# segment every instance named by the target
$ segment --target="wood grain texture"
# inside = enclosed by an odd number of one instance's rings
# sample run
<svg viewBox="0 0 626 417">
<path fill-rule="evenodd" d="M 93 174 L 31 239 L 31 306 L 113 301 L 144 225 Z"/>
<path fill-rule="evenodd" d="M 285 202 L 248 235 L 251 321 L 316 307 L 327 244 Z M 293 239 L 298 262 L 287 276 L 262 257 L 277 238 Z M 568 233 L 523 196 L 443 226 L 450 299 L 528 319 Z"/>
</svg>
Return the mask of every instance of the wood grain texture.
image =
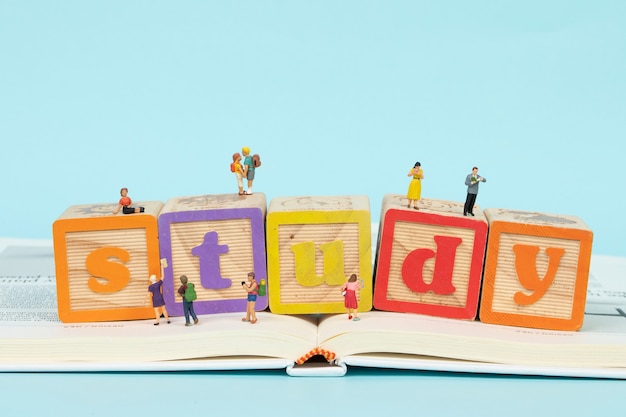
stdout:
<svg viewBox="0 0 626 417">
<path fill-rule="evenodd" d="M 262 192 L 251 195 L 243 196 L 236 194 L 204 195 L 173 198 L 167 201 L 159 218 L 159 241 L 162 257 L 167 260 L 169 267 L 165 269 L 164 286 L 164 295 L 168 311 L 174 315 L 183 315 L 182 300 L 177 293 L 181 275 L 185 275 L 194 284 L 198 299 L 193 303 L 196 314 L 210 314 L 226 312 L 246 311 L 247 293 L 241 286 L 241 282 L 247 280 L 247 274 L 252 271 L 256 273 L 256 281 L 267 280 L 265 242 L 266 197 Z M 258 297 L 255 306 L 256 310 L 267 309 L 268 299 L 266 295 Z M 201 249 L 208 235 L 214 236 L 217 247 Z M 209 259 L 200 259 L 208 255 Z M 214 286 L 217 280 L 220 286 Z"/>
<path fill-rule="evenodd" d="M 359 311 L 369 311 L 372 305 L 371 224 L 368 199 L 364 196 L 335 196 L 331 197 L 281 197 L 272 200 L 268 211 L 267 222 L 268 278 L 272 290 L 270 294 L 270 310 L 278 314 L 332 313 L 346 312 L 340 288 L 353 272 L 363 281 L 364 286 L 359 295 Z M 310 256 L 299 255 L 296 248 L 300 245 L 308 246 Z M 299 275 L 307 272 L 314 285 L 304 285 Z M 342 259 L 341 263 L 334 258 L 335 254 Z"/>
<path fill-rule="evenodd" d="M 215 300 L 242 299 L 246 294 L 241 287 L 240 282 L 247 280 L 247 273 L 254 270 L 253 261 L 250 219 L 244 218 L 216 221 L 203 221 L 176 223 L 171 224 L 171 243 L 172 251 L 171 264 L 174 278 L 185 274 L 194 283 L 198 298 L 196 302 Z M 221 244 L 228 244 L 228 252 L 219 256 L 220 270 L 223 277 L 232 281 L 232 287 L 218 290 L 203 288 L 200 282 L 200 271 L 197 257 L 192 254 L 192 249 L 202 243 L 206 231 L 212 231 L 217 233 Z M 174 286 L 179 285 L 178 281 L 174 280 Z"/>
<path fill-rule="evenodd" d="M 65 322 L 81 322 L 143 319 L 152 317 L 153 313 L 147 291 L 150 274 L 160 275 L 157 222 L 156 215 L 164 205 L 160 201 L 139 203 L 146 208 L 146 212 L 127 215 L 109 213 L 116 207 L 109 205 L 83 205 L 70 207 L 53 223 L 53 241 L 54 245 L 59 319 Z"/>
<path fill-rule="evenodd" d="M 418 313 L 451 318 L 472 319 L 476 317 L 487 233 L 487 222 L 481 211 L 476 209 L 476 217 L 463 217 L 463 203 L 430 199 L 422 199 L 419 204 L 420 210 L 406 208 L 406 198 L 400 195 L 388 194 L 383 198 L 374 297 L 374 304 L 377 309 L 392 311 Z M 430 257 L 416 270 L 410 270 L 406 263 L 417 253 L 427 253 Z M 441 246 L 441 240 L 454 241 L 454 251 L 444 251 Z M 420 280 L 425 288 L 416 288 L 415 280 Z M 452 285 L 438 285 L 443 282 Z M 443 269 L 451 271 L 443 274 Z"/>
<path fill-rule="evenodd" d="M 573 216 L 502 209 L 486 209 L 485 213 L 490 225 L 490 234 L 483 283 L 480 319 L 485 322 L 525 327 L 558 330 L 579 330 L 583 323 L 593 233 L 581 219 Z M 557 251 L 559 255 L 552 256 L 549 251 Z M 528 251 L 526 255 L 521 250 Z"/>
</svg>

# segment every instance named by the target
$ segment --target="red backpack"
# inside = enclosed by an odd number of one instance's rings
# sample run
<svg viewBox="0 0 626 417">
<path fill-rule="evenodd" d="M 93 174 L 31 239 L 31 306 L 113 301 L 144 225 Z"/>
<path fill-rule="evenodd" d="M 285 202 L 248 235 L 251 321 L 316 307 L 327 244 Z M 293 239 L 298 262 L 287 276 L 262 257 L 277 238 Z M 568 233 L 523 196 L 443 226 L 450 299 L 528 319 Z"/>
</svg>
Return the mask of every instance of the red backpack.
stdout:
<svg viewBox="0 0 626 417">
<path fill-rule="evenodd" d="M 252 157 L 252 164 L 254 168 L 257 168 L 261 166 L 261 162 L 260 157 L 258 154 L 254 154 Z"/>
</svg>

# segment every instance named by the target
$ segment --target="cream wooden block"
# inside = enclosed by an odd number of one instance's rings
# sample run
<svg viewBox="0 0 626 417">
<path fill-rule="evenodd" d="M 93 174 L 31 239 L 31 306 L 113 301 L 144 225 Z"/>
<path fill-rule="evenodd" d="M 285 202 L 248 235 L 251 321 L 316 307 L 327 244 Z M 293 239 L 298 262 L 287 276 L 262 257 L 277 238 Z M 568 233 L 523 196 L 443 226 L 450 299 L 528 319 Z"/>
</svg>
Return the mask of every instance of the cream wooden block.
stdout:
<svg viewBox="0 0 626 417">
<path fill-rule="evenodd" d="M 205 195 L 173 198 L 167 201 L 159 217 L 159 232 L 161 256 L 167 260 L 163 289 L 166 305 L 172 315 L 183 315 L 182 300 L 176 291 L 180 285 L 179 277 L 184 274 L 194 284 L 198 298 L 194 303 L 194 309 L 197 314 L 207 314 L 238 311 L 246 311 L 247 293 L 242 289 L 241 281 L 246 281 L 248 272 L 255 272 L 257 282 L 267 281 L 265 239 L 266 196 L 262 193 L 256 193 L 251 195 L 241 196 L 237 194 Z M 260 294 L 255 306 L 258 311 L 267 308 L 267 295 Z"/>
<path fill-rule="evenodd" d="M 121 213 L 111 214 L 118 204 L 94 204 L 71 206 L 53 223 L 53 230 L 59 318 L 65 322 L 80 322 L 141 319 L 153 317 L 153 311 L 147 298 L 150 274 L 160 275 L 159 259 L 157 217 L 164 203 L 152 201 L 135 203 L 136 207 L 145 207 L 145 212 L 125 215 Z"/>
<path fill-rule="evenodd" d="M 477 313 L 481 279 L 488 227 L 482 211 L 476 208 L 476 217 L 463 217 L 463 203 L 431 199 L 420 199 L 419 210 L 406 207 L 406 196 L 389 194 L 383 198 L 381 215 L 374 296 L 374 306 L 378 309 L 392 311 L 419 313 L 451 318 L 474 319 Z"/>
<path fill-rule="evenodd" d="M 491 208 L 484 211 L 490 225 L 490 231 L 483 282 L 480 317 L 484 322 L 517 326 L 558 330 L 579 330 L 583 322 L 593 234 L 587 225 L 578 217 L 566 215 Z"/>
<path fill-rule="evenodd" d="M 346 312 L 340 289 L 353 272 L 364 283 L 359 298 L 359 311 L 369 311 L 372 305 L 371 224 L 368 198 L 364 196 L 306 197 L 279 197 L 271 201 L 267 218 L 267 237 L 268 271 L 270 287 L 270 310 L 279 314 L 328 313 Z"/>
</svg>

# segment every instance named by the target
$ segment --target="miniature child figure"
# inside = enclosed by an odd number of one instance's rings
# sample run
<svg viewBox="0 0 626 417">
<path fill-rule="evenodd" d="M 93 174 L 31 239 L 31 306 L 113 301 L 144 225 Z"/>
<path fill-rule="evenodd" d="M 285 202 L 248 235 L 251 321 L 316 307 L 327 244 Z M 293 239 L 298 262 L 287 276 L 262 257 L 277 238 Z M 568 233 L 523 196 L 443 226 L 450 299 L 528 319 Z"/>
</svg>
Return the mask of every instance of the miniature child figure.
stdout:
<svg viewBox="0 0 626 417">
<path fill-rule="evenodd" d="M 411 208 L 412 203 L 415 210 L 420 210 L 417 206 L 417 202 L 421 199 L 421 181 L 424 177 L 424 175 L 420 162 L 416 162 L 413 168 L 409 172 L 406 176 L 412 176 L 413 178 L 410 183 L 407 194 L 408 202 L 407 208 Z"/>
<path fill-rule="evenodd" d="M 362 288 L 362 284 L 357 281 L 357 274 L 352 274 L 346 283 L 342 286 L 342 292 L 345 292 L 344 297 L 344 304 L 348 311 L 348 320 L 358 321 L 361 319 L 357 316 L 358 310 L 357 291 Z"/>
<path fill-rule="evenodd" d="M 465 184 L 468 188 L 467 189 L 467 194 L 466 201 L 464 206 L 463 215 L 465 216 L 469 215 L 474 216 L 473 210 L 475 203 L 477 195 L 480 182 L 486 182 L 486 179 L 482 177 L 477 174 L 478 170 L 478 167 L 473 167 L 471 173 L 466 176 Z"/>
<path fill-rule="evenodd" d="M 113 214 L 116 214 L 122 209 L 123 214 L 140 213 L 144 213 L 144 207 L 138 207 L 136 208 L 132 207 L 132 201 L 130 197 L 128 197 L 128 189 L 124 187 L 125 188 L 121 188 L 120 193 L 121 197 L 118 204 L 117 208 L 113 212 Z"/>
<path fill-rule="evenodd" d="M 178 290 L 178 294 L 182 295 L 183 306 L 185 317 L 186 322 L 185 326 L 191 326 L 190 316 L 194 319 L 194 324 L 198 324 L 199 321 L 194 311 L 193 302 L 197 297 L 193 283 L 189 282 L 186 275 L 181 275 L 180 277 L 181 285 Z"/>
<path fill-rule="evenodd" d="M 252 189 L 253 185 L 253 181 L 255 177 L 255 167 L 252 158 L 250 154 L 250 147 L 242 147 L 242 152 L 244 159 L 244 166 L 243 175 L 247 180 L 247 189 L 246 194 L 250 195 L 253 193 Z"/>
<path fill-rule="evenodd" d="M 255 310 L 255 303 L 257 298 L 258 292 L 258 285 L 255 279 L 255 273 L 251 271 L 248 275 L 248 284 L 244 281 L 241 282 L 242 286 L 248 293 L 247 301 L 246 317 L 241 320 L 245 322 L 249 322 L 254 325 L 257 321 Z"/>
<path fill-rule="evenodd" d="M 238 152 L 232 155 L 233 162 L 231 166 L 231 171 L 234 172 L 236 177 L 239 191 L 239 195 L 245 195 L 243 188 L 243 178 L 244 172 L 241 163 L 241 156 Z"/>
<path fill-rule="evenodd" d="M 151 285 L 149 285 L 148 290 L 152 295 L 152 304 L 154 309 L 156 321 L 153 325 L 159 325 L 160 320 L 160 316 L 163 315 L 169 324 L 170 322 L 167 310 L 166 310 L 164 298 L 162 292 L 162 280 L 156 281 L 156 275 L 151 275 L 150 278 Z"/>
</svg>

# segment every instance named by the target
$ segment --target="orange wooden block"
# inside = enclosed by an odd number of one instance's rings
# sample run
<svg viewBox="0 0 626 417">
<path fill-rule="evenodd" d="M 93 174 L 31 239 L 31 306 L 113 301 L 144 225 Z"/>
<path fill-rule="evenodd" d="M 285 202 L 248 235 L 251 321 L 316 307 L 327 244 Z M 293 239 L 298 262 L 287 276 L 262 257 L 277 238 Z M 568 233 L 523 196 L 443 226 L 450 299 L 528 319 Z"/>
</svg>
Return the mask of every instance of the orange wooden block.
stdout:
<svg viewBox="0 0 626 417">
<path fill-rule="evenodd" d="M 157 217 L 163 206 L 162 202 L 137 202 L 135 206 L 145 207 L 145 212 L 125 215 L 120 212 L 116 215 L 112 214 L 117 204 L 80 205 L 70 207 L 53 223 L 53 238 L 55 258 L 59 319 L 64 322 L 81 322 L 144 319 L 155 317 L 148 295 L 149 275 L 160 275 Z"/>
<path fill-rule="evenodd" d="M 558 330 L 577 330 L 581 328 L 583 321 L 593 236 L 592 232 L 581 219 L 571 216 L 501 209 L 488 209 L 484 211 L 490 226 L 485 266 L 480 312 L 480 320 L 489 323 L 535 328 Z"/>
</svg>

